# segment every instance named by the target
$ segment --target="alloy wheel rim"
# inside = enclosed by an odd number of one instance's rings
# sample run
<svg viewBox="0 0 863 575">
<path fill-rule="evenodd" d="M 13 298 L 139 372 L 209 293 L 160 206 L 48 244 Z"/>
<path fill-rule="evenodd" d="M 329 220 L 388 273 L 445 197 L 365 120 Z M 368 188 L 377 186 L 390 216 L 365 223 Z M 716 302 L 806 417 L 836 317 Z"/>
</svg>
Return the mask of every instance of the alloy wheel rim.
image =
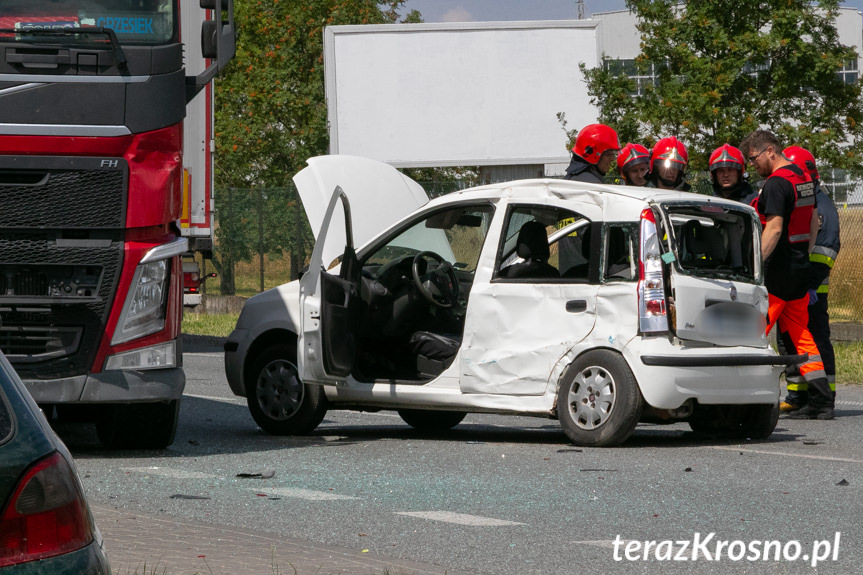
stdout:
<svg viewBox="0 0 863 575">
<path fill-rule="evenodd" d="M 616 402 L 616 385 L 612 376 L 607 370 L 597 366 L 591 366 L 582 370 L 576 377 L 568 393 L 567 404 L 571 418 L 580 429 L 589 430 L 594 430 L 603 425 L 610 417 Z"/>
</svg>

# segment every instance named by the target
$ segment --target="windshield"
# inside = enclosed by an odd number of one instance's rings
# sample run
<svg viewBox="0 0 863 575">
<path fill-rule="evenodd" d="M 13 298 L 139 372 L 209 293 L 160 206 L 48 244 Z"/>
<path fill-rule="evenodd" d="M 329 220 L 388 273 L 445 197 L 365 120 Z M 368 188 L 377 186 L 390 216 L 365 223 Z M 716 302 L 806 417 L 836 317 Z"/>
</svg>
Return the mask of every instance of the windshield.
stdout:
<svg viewBox="0 0 863 575">
<path fill-rule="evenodd" d="M 176 0 L 1 0 L 0 5 L 0 28 L 20 30 L 37 29 L 59 30 L 80 27 L 100 27 L 113 29 L 122 44 L 162 44 L 177 41 Z M 38 37 L 24 34 L 3 34 L 0 39 L 33 42 L 37 37 L 39 42 L 49 42 L 68 41 L 68 37 L 39 35 Z"/>
</svg>

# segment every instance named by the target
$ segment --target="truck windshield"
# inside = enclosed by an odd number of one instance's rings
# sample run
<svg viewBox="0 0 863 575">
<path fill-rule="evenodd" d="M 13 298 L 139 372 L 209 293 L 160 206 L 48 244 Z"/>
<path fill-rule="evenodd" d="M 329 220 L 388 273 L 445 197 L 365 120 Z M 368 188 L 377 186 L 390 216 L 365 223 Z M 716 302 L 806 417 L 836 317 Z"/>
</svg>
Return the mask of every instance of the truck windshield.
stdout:
<svg viewBox="0 0 863 575">
<path fill-rule="evenodd" d="M 1 0 L 0 5 L 0 29 L 22 30 L 21 34 L 0 34 L 0 41 L 34 41 L 37 37 L 39 42 L 50 41 L 43 35 L 28 35 L 23 32 L 29 29 L 53 29 L 97 27 L 113 29 L 122 44 L 152 45 L 177 42 L 178 26 L 176 11 L 176 0 Z M 59 41 L 64 36 L 57 36 L 55 41 Z"/>
</svg>

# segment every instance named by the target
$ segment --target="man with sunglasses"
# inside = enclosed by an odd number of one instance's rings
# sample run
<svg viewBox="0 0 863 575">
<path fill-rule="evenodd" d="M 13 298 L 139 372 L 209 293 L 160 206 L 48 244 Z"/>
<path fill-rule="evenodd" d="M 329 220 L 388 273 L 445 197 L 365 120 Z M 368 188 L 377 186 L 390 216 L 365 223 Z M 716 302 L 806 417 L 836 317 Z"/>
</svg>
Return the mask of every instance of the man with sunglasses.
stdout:
<svg viewBox="0 0 863 575">
<path fill-rule="evenodd" d="M 788 414 L 789 419 L 810 419 L 829 420 L 834 418 L 834 401 L 818 349 L 808 328 L 808 288 L 809 254 L 818 231 L 818 222 L 815 210 L 815 186 L 809 174 L 784 156 L 778 138 L 767 130 L 756 130 L 747 136 L 741 144 L 742 151 L 759 174 L 767 179 L 755 204 L 763 226 L 761 242 L 762 258 L 765 271 L 765 282 L 769 295 L 768 332 L 778 323 L 780 331 L 788 333 L 798 353 L 809 354 L 809 359 L 798 368 L 808 386 L 810 403 Z"/>
</svg>

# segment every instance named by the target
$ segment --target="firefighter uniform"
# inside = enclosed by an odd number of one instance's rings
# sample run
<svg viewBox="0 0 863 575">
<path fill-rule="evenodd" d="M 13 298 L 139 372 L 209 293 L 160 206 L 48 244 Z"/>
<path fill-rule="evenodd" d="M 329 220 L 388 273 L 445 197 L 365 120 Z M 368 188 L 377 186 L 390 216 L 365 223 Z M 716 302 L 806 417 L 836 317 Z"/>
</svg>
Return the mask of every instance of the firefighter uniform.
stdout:
<svg viewBox="0 0 863 575">
<path fill-rule="evenodd" d="M 775 248 L 765 263 L 765 281 L 769 296 L 769 306 L 767 331 L 778 325 L 780 332 L 787 332 L 798 353 L 809 354 L 808 360 L 799 367 L 799 371 L 809 390 L 809 405 L 792 413 L 791 417 L 833 419 L 833 396 L 827 381 L 825 370 L 818 348 L 808 328 L 809 316 L 808 310 L 809 298 L 808 292 L 810 223 L 815 205 L 815 184 L 807 173 L 793 163 L 777 168 L 767 179 L 760 195 L 754 203 L 764 225 L 770 216 L 782 216 L 782 233 Z"/>
<path fill-rule="evenodd" d="M 814 293 L 815 297 L 810 297 L 808 328 L 820 353 L 831 392 L 835 396 L 836 373 L 835 354 L 830 337 L 829 314 L 829 276 L 841 247 L 840 238 L 839 217 L 834 203 L 818 183 L 816 187 L 816 207 L 820 225 L 813 251 L 809 254 L 810 266 L 808 287 L 810 294 Z M 786 373 L 788 395 L 785 402 L 790 405 L 805 405 L 808 399 L 808 384 L 794 369 Z M 789 335 L 782 332 L 782 343 L 786 352 L 794 353 L 794 348 Z"/>
</svg>

